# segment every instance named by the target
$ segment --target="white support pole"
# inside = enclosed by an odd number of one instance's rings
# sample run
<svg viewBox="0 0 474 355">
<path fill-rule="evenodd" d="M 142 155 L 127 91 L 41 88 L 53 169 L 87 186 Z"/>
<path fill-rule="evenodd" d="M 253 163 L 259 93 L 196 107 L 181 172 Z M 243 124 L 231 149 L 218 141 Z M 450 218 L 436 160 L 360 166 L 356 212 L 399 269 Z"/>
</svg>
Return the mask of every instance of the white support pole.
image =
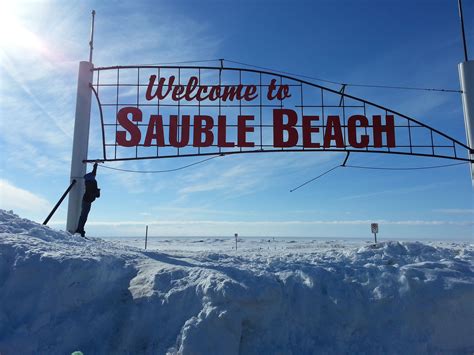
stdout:
<svg viewBox="0 0 474 355">
<path fill-rule="evenodd" d="M 474 137 L 474 60 L 471 60 L 460 63 L 458 67 L 460 80 L 461 90 L 463 91 L 462 96 L 463 108 L 465 125 L 467 140 L 467 144 L 471 149 L 469 156 L 472 161 L 474 158 Z M 474 186 L 474 164 L 470 163 L 471 174 L 471 178 Z"/>
<path fill-rule="evenodd" d="M 83 176 L 86 174 L 87 164 L 82 161 L 87 159 L 88 151 L 91 105 L 91 97 L 92 91 L 90 85 L 93 79 L 93 64 L 85 61 L 80 61 L 79 69 L 75 118 L 70 180 L 76 179 L 77 183 L 74 185 L 69 194 L 68 204 L 67 223 L 66 230 L 72 233 L 75 232 L 80 214 L 82 198 L 84 191 L 84 180 Z"/>
</svg>

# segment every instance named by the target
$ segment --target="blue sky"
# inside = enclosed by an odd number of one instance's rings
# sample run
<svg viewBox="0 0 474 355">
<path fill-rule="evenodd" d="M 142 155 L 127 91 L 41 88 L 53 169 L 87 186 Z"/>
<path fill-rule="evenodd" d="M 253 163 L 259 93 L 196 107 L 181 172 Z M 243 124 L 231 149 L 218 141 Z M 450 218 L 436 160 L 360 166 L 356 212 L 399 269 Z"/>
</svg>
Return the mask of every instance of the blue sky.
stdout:
<svg viewBox="0 0 474 355">
<path fill-rule="evenodd" d="M 71 153 L 78 63 L 87 59 L 91 9 L 97 10 L 94 59 L 96 66 L 158 63 L 223 58 L 340 82 L 459 89 L 457 65 L 463 58 L 456 1 L 205 1 L 189 1 L 107 1 L 15 1 L 1 5 L 0 92 L 1 207 L 41 222 L 68 185 Z M 303 236 L 336 237 L 370 237 L 370 221 L 380 221 L 380 238 L 430 238 L 465 239 L 473 237 L 473 190 L 467 164 L 443 169 L 400 172 L 340 169 L 293 193 L 289 190 L 341 162 L 345 155 L 337 153 L 294 154 L 283 153 L 227 156 L 174 173 L 147 175 L 118 172 L 99 168 L 98 177 L 103 196 L 94 203 L 86 230 L 89 235 L 142 235 L 148 223 L 151 235 L 161 236 L 184 235 Z M 348 86 L 347 93 L 378 103 L 415 118 L 465 142 L 461 96 L 456 93 L 374 89 Z M 351 164 L 374 166 L 426 166 L 452 163 L 445 160 L 370 154 L 355 154 L 350 157 Z M 174 168 L 200 160 L 187 158 L 131 162 L 109 165 L 129 169 L 157 170 Z M 474 1 L 464 1 L 469 56 L 474 59 Z M 49 223 L 56 228 L 65 229 L 66 202 Z M 100 149 L 94 138 L 101 134 L 92 125 L 90 153 Z M 92 121 L 99 119 L 94 107 Z"/>
</svg>

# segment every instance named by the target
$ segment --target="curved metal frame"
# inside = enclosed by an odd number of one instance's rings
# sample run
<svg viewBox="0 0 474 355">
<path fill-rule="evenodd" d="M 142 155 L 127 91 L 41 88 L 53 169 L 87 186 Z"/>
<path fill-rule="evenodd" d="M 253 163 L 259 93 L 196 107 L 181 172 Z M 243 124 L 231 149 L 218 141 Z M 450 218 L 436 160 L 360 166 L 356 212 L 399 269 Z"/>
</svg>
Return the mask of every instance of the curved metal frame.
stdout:
<svg viewBox="0 0 474 355">
<path fill-rule="evenodd" d="M 261 149 L 238 151 L 191 154 L 186 154 L 163 156 L 141 157 L 106 159 L 104 122 L 101 103 L 97 92 L 91 84 L 91 86 L 98 103 L 101 117 L 104 161 L 116 161 L 139 160 L 184 157 L 219 155 L 229 155 L 234 154 L 257 153 L 286 152 L 322 152 L 326 151 L 337 152 L 368 153 L 375 153 L 405 155 L 440 158 L 464 161 L 474 163 L 471 159 L 457 156 L 455 144 L 467 149 L 471 154 L 474 153 L 474 149 L 436 129 L 406 115 L 364 99 L 363 99 L 338 91 L 304 80 L 287 75 L 268 71 L 243 68 L 217 66 L 170 66 L 166 65 L 162 66 L 146 65 L 132 65 L 128 66 L 121 66 L 99 67 L 92 69 L 97 72 L 109 70 L 134 69 L 174 69 L 215 70 L 220 71 L 224 70 L 233 71 L 246 72 L 273 76 L 287 79 L 316 88 L 330 92 L 337 95 L 363 103 L 385 111 L 403 118 L 435 133 L 445 138 L 453 143 L 454 157 L 445 156 L 434 154 L 428 154 L 409 152 L 384 151 L 340 148 L 336 149 L 326 148 L 285 149 L 265 150 Z M 96 160 L 86 160 L 89 162 Z"/>
<path fill-rule="evenodd" d="M 93 86 L 92 83 L 90 86 L 96 98 L 98 104 L 100 116 L 101 124 L 102 135 L 103 147 L 103 154 L 104 160 L 108 160 L 106 158 L 105 139 L 104 120 L 103 116 L 103 112 L 101 102 L 99 98 L 98 92 L 96 90 Z"/>
</svg>

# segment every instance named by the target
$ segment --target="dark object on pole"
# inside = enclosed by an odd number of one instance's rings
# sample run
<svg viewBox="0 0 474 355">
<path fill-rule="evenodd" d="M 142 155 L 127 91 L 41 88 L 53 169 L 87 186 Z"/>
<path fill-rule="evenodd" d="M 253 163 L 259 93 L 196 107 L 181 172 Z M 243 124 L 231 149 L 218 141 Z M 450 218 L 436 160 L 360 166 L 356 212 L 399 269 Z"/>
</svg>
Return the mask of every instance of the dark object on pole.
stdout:
<svg viewBox="0 0 474 355">
<path fill-rule="evenodd" d="M 468 55 L 466 42 L 464 24 L 463 15 L 462 4 L 462 0 L 458 0 L 459 16 L 460 16 L 461 28 L 463 44 L 464 52 L 464 56 L 466 63 L 468 60 Z"/>
<path fill-rule="evenodd" d="M 145 242 L 145 249 L 147 249 L 147 245 L 148 231 L 148 225 L 146 225 L 146 229 Z"/>
<path fill-rule="evenodd" d="M 53 216 L 57 209 L 63 201 L 76 182 L 75 178 L 71 183 L 69 187 L 67 189 L 63 194 L 57 203 L 52 210 L 43 223 L 43 225 L 47 225 L 47 224 L 52 216 Z"/>
</svg>

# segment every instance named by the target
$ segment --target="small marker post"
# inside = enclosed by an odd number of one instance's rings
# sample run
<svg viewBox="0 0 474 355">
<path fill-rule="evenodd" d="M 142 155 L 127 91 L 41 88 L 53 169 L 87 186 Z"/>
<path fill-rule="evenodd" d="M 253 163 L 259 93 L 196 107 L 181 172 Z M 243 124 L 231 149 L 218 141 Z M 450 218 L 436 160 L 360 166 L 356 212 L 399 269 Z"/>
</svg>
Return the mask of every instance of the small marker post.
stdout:
<svg viewBox="0 0 474 355">
<path fill-rule="evenodd" d="M 377 243 L 377 234 L 379 231 L 378 227 L 378 223 L 372 223 L 371 226 L 371 230 L 374 235 L 374 239 L 376 245 Z"/>
<path fill-rule="evenodd" d="M 238 243 L 238 233 L 236 233 L 234 234 L 235 240 L 235 248 L 237 251 Z"/>
<path fill-rule="evenodd" d="M 148 230 L 148 225 L 146 225 L 146 229 L 145 240 L 145 251 L 147 248 L 147 244 Z"/>
</svg>

